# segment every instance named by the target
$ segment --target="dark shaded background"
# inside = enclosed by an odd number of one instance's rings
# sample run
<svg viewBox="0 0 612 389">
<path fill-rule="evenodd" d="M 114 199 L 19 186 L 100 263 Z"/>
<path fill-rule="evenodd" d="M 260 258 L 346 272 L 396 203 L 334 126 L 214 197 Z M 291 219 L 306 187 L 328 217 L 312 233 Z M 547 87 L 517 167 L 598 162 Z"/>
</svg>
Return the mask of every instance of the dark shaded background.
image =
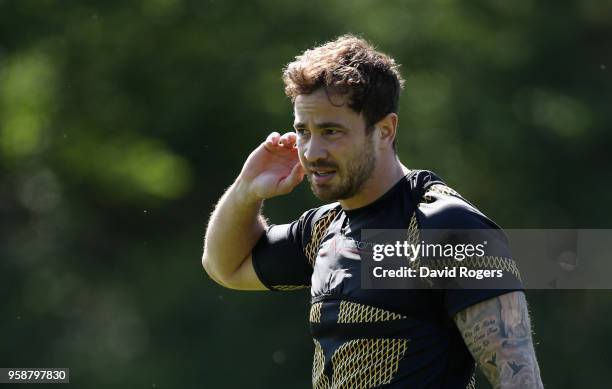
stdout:
<svg viewBox="0 0 612 389">
<path fill-rule="evenodd" d="M 203 229 L 214 203 L 238 173 L 247 154 L 271 131 L 291 128 L 291 103 L 282 95 L 281 67 L 304 49 L 347 32 L 360 33 L 400 61 L 406 82 L 400 110 L 399 155 L 409 167 L 431 169 L 503 227 L 611 227 L 610 154 L 611 137 L 612 2 L 605 0 L 545 1 L 268 1 L 173 0 L 105 1 L 0 0 L 0 367 L 70 367 L 74 388 L 308 388 L 313 346 L 308 333 L 308 293 L 248 293 L 225 290 L 208 279 L 200 265 Z M 611 291 L 529 291 L 540 365 L 547 388 L 607 388 L 611 365 Z M 288 222 L 317 203 L 304 184 L 291 195 L 267 202 L 265 212 L 275 223 Z"/>
</svg>

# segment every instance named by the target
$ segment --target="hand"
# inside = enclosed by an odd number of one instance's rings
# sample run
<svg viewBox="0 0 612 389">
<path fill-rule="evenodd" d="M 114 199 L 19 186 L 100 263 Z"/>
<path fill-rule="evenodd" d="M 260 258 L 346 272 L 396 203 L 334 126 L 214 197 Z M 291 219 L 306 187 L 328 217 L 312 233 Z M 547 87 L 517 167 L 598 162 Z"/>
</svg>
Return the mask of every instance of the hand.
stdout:
<svg viewBox="0 0 612 389">
<path fill-rule="evenodd" d="M 245 163 L 238 179 L 249 198 L 253 200 L 262 200 L 291 192 L 304 178 L 304 171 L 300 163 L 296 146 L 296 134 L 290 131 L 281 136 L 278 132 L 272 132 L 263 143 L 250 154 Z"/>
</svg>

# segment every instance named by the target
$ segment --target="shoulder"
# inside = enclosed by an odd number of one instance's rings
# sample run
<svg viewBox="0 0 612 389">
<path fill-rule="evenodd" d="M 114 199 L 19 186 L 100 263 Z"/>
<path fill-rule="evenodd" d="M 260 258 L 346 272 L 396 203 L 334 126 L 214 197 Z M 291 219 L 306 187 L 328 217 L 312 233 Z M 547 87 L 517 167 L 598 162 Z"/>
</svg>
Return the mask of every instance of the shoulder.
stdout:
<svg viewBox="0 0 612 389">
<path fill-rule="evenodd" d="M 411 191 L 416 204 L 416 217 L 421 228 L 467 229 L 499 229 L 500 227 L 461 195 L 456 190 L 449 186 L 435 173 L 425 170 L 420 170 L 410 178 Z"/>
<path fill-rule="evenodd" d="M 418 230 L 418 236 L 428 242 L 467 243 L 478 244 L 486 241 L 485 261 L 493 261 L 492 268 L 496 268 L 498 262 L 507 263 L 512 256 L 508 238 L 503 230 L 492 220 L 436 175 L 432 173 L 435 180 L 423 180 L 424 187 L 420 188 L 421 196 L 417 203 L 414 214 L 415 226 Z M 514 264 L 504 265 L 520 282 L 520 274 Z"/>
</svg>

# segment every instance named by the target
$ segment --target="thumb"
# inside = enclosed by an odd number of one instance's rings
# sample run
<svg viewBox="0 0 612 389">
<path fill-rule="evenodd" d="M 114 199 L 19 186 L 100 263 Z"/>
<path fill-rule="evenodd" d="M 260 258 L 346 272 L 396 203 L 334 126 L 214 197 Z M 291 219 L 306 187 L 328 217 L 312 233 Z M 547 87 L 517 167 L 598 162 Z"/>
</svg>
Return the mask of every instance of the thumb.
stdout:
<svg viewBox="0 0 612 389">
<path fill-rule="evenodd" d="M 288 193 L 294 189 L 304 178 L 304 171 L 302 166 L 300 162 L 297 162 L 292 169 L 289 175 L 280 181 L 278 187 L 279 191 L 284 193 Z"/>
</svg>

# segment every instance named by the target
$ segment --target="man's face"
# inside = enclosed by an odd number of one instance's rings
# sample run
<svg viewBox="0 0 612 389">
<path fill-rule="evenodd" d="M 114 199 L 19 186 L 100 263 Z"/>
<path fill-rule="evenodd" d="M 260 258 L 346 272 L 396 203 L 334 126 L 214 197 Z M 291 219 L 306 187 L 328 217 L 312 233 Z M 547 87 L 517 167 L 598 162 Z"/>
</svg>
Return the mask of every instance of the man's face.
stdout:
<svg viewBox="0 0 612 389">
<path fill-rule="evenodd" d="M 346 95 L 331 95 L 332 103 L 324 89 L 320 89 L 310 94 L 297 96 L 294 106 L 294 124 L 297 134 L 297 144 L 300 161 L 304 168 L 314 194 L 323 201 L 331 201 L 348 199 L 358 194 L 372 174 L 376 163 L 376 153 L 372 135 L 366 135 L 366 127 L 364 117 L 348 107 Z"/>
</svg>

